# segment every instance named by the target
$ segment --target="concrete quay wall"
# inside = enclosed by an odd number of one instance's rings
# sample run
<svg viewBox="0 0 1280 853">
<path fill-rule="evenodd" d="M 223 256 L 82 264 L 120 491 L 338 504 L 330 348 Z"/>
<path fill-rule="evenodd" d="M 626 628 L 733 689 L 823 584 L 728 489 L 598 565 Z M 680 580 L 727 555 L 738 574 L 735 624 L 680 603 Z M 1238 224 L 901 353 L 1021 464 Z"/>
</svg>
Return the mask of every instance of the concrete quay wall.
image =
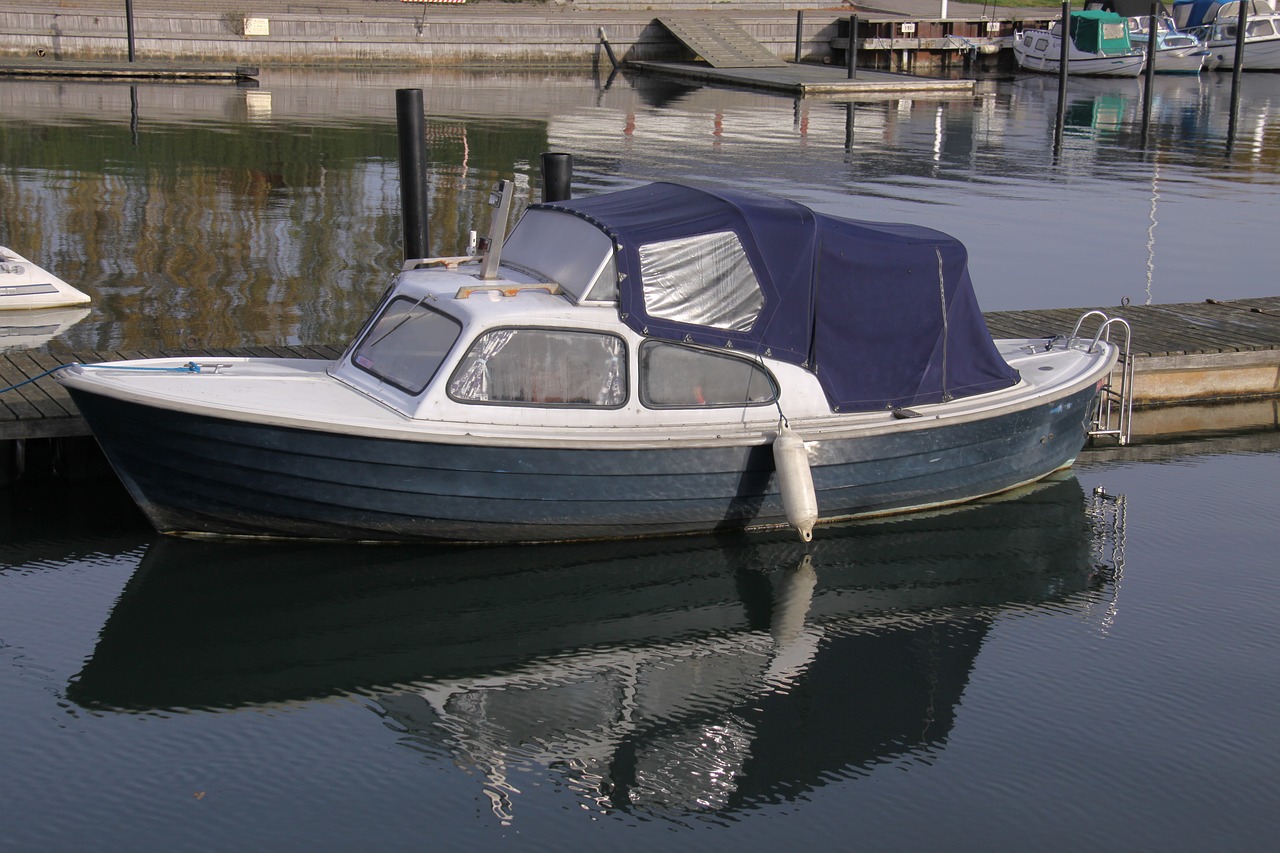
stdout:
<svg viewBox="0 0 1280 853">
<path fill-rule="evenodd" d="M 203 61 L 272 67 L 346 65 L 415 67 L 452 66 L 587 66 L 608 61 L 599 36 L 602 28 L 619 60 L 681 59 L 671 39 L 652 21 L 659 12 L 529 11 L 517 4 L 486 14 L 432 8 L 425 14 L 411 15 L 389 3 L 389 9 L 371 8 L 367 14 L 335 13 L 322 9 L 312 12 L 184 12 L 180 14 L 134 11 L 134 40 L 137 59 L 170 62 Z M 124 60 L 128 58 L 127 23 L 124 11 L 61 10 L 17 11 L 0 7 L 0 56 L 12 60 Z M 776 55 L 789 60 L 795 56 L 796 16 L 794 11 L 764 12 L 745 10 L 733 14 L 733 20 Z M 806 12 L 801 54 L 809 61 L 829 60 L 839 12 Z M 246 19 L 265 21 L 266 34 L 246 34 Z"/>
</svg>

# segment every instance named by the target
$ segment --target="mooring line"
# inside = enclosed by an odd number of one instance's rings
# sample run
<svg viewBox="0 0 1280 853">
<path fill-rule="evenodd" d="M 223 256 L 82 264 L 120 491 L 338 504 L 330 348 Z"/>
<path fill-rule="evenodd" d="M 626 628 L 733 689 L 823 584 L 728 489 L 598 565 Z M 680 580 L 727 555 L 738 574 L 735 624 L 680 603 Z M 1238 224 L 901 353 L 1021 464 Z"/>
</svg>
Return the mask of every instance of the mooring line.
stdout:
<svg viewBox="0 0 1280 853">
<path fill-rule="evenodd" d="M 62 369 L 77 366 L 88 369 L 174 372 L 199 373 L 202 367 L 194 362 L 189 362 L 185 365 L 173 367 L 151 367 L 108 364 L 83 364 L 75 362 L 70 362 L 47 370 L 36 376 L 23 381 L 0 389 L 0 393 L 5 393 L 35 382 Z"/>
</svg>

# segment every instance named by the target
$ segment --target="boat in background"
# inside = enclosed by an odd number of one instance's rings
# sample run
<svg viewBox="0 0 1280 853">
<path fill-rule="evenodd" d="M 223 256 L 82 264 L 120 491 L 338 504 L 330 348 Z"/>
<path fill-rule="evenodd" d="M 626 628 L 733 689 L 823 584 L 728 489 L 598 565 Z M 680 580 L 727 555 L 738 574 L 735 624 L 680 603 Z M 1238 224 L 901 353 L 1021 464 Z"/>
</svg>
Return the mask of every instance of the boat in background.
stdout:
<svg viewBox="0 0 1280 853">
<path fill-rule="evenodd" d="M 1130 40 L 1127 19 L 1113 12 L 1099 10 L 1073 11 L 1070 16 L 1070 39 L 1068 47 L 1068 74 L 1084 76 L 1135 77 L 1141 74 L 1145 66 L 1145 53 L 1137 49 Z M 1022 70 L 1055 74 L 1060 73 L 1063 23 L 1060 18 L 1050 25 L 1049 29 L 1037 28 L 1015 32 L 1013 45 L 1016 60 Z"/>
<path fill-rule="evenodd" d="M 90 303 L 90 297 L 7 247 L 0 246 L 0 310 L 17 310 L 61 308 Z"/>
<path fill-rule="evenodd" d="M 1193 34 L 1178 29 L 1171 14 L 1162 2 L 1156 2 L 1156 50 L 1154 56 L 1154 72 L 1161 74 L 1197 74 L 1204 68 L 1210 55 L 1203 41 Z M 1151 3 L 1147 0 L 1089 0 L 1085 9 L 1100 9 L 1113 12 L 1127 18 L 1130 39 L 1136 48 L 1145 54 L 1148 48 L 1149 32 L 1151 28 Z"/>
<path fill-rule="evenodd" d="M 1238 0 L 1222 3 L 1215 0 L 1180 0 L 1174 4 L 1173 18 L 1179 29 L 1192 33 L 1203 39 L 1210 54 L 1205 66 L 1210 70 L 1233 70 L 1235 63 L 1238 26 L 1241 4 Z M 1261 71 L 1280 71 L 1280 15 L 1270 0 L 1250 0 L 1247 9 L 1242 70 Z"/>
<path fill-rule="evenodd" d="M 808 542 L 815 523 L 954 505 L 1036 481 L 1073 463 L 1097 417 L 1096 401 L 1121 357 L 1102 316 L 1096 334 L 993 341 L 977 303 L 962 243 L 933 229 L 823 215 L 792 201 L 737 191 L 657 183 L 590 197 L 532 205 L 504 241 L 514 185 L 501 183 L 483 255 L 408 260 L 346 352 L 336 360 L 208 357 L 71 365 L 56 372 L 123 482 L 157 530 L 170 533 L 326 539 L 521 542 L 630 538 L 792 526 Z"/>
</svg>

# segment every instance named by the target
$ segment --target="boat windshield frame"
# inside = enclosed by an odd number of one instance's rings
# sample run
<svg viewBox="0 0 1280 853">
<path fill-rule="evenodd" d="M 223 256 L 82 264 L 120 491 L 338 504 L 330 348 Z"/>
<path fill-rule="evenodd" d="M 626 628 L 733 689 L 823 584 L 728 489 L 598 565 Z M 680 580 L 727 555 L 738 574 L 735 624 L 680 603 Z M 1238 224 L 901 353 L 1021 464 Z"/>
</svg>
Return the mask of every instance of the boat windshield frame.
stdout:
<svg viewBox="0 0 1280 853">
<path fill-rule="evenodd" d="M 359 370 L 411 396 L 417 397 L 427 389 L 446 360 L 462 333 L 463 325 L 459 320 L 429 304 L 435 297 L 429 293 L 417 299 L 397 293 L 386 300 L 351 348 L 349 362 Z M 432 323 L 422 324 L 423 317 L 430 319 Z"/>
<path fill-rule="evenodd" d="M 616 247 L 612 238 L 586 219 L 553 209 L 527 209 L 503 244 L 502 264 L 544 281 L 556 284 L 578 304 L 615 304 L 617 299 Z"/>
</svg>

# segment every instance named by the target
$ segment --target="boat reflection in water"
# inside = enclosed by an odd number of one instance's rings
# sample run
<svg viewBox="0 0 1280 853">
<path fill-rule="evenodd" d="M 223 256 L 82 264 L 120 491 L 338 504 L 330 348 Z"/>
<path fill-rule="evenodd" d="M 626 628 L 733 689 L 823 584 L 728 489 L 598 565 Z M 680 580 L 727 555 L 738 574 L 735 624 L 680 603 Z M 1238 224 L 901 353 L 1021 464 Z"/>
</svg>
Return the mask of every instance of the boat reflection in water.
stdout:
<svg viewBox="0 0 1280 853">
<path fill-rule="evenodd" d="M 529 770 L 552 774 L 589 807 L 664 815 L 725 814 L 762 802 L 784 800 L 905 755 L 921 761 L 945 744 L 979 648 L 994 620 L 1006 609 L 1087 612 L 1108 620 L 1121 560 L 1111 547 L 1122 541 L 1115 513 L 1103 519 L 1072 476 L 1014 494 L 945 512 L 829 527 L 808 547 L 786 533 L 519 547 L 429 548 L 214 542 L 161 538 L 153 544 L 110 615 L 91 658 L 68 688 L 72 701 L 102 711 L 233 709 L 353 695 L 369 696 L 405 747 L 454 761 L 476 776 L 500 820 L 514 816 L 520 796 L 510 774 Z"/>
</svg>

